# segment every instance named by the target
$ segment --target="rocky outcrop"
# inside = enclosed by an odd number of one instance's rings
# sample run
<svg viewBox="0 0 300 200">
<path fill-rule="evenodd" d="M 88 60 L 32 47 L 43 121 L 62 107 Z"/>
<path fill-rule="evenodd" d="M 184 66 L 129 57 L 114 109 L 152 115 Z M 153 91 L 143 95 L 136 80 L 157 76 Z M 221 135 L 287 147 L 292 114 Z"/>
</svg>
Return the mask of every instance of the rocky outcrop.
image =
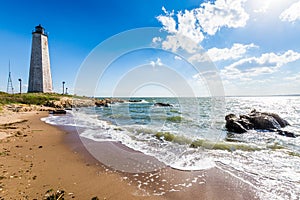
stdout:
<svg viewBox="0 0 300 200">
<path fill-rule="evenodd" d="M 46 106 L 55 108 L 59 109 L 70 108 L 79 107 L 83 107 L 94 106 L 95 104 L 95 103 L 94 99 L 90 98 L 76 98 L 68 97 L 64 97 L 57 100 L 48 101 L 45 105 Z"/>
<path fill-rule="evenodd" d="M 40 111 L 48 111 L 52 113 L 58 110 L 71 109 L 71 108 L 80 107 L 95 106 L 95 100 L 91 98 L 77 98 L 67 97 L 63 97 L 58 100 L 50 100 L 43 104 L 45 105 L 23 104 L 9 104 L 4 106 L 5 109 L 10 111 L 17 112 L 21 112 Z M 61 113 L 63 113 L 61 111 L 57 111 Z"/>
<path fill-rule="evenodd" d="M 18 104 L 8 104 L 10 105 L 5 105 L 4 108 L 6 110 L 16 112 L 23 112 L 40 111 L 51 111 L 55 110 L 55 108 L 39 105 L 34 105 Z"/>
<path fill-rule="evenodd" d="M 102 107 L 107 107 L 112 104 L 119 103 L 124 103 L 125 101 L 121 99 L 107 98 L 105 99 L 99 99 L 95 100 L 95 103 L 94 104 L 98 107 L 100 107 L 104 106 Z"/>
<path fill-rule="evenodd" d="M 226 123 L 226 127 L 228 131 L 238 133 L 243 133 L 247 132 L 248 129 L 242 125 L 242 124 L 244 120 L 240 119 L 235 115 L 234 114 L 230 114 L 225 117 Z"/>
<path fill-rule="evenodd" d="M 289 137 L 295 137 L 297 136 L 293 133 L 286 131 L 281 130 L 281 128 L 283 128 L 289 125 L 289 123 L 285 120 L 281 118 L 278 114 L 262 112 L 258 112 L 255 110 L 251 111 L 248 115 L 242 115 L 239 117 L 233 114 L 230 114 L 225 117 L 226 123 L 226 127 L 228 131 L 236 133 L 244 133 L 251 129 L 268 130 L 272 132 L 276 132 L 281 135 L 283 135 Z"/>
</svg>

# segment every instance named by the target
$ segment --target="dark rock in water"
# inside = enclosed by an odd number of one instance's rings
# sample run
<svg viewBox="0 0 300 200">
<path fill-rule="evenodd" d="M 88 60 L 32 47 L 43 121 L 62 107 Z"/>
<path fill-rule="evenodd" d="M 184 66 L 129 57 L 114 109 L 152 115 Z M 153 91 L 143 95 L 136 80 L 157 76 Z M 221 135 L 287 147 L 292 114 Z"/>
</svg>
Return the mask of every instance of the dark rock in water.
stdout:
<svg viewBox="0 0 300 200">
<path fill-rule="evenodd" d="M 226 127 L 228 131 L 239 133 L 243 133 L 247 132 L 247 128 L 246 130 L 239 122 L 233 121 L 229 121 L 231 122 L 226 123 Z"/>
<path fill-rule="evenodd" d="M 279 123 L 282 128 L 287 126 L 290 125 L 288 122 L 280 117 L 279 116 L 278 114 L 272 113 L 261 113 L 265 115 L 271 116 Z"/>
<path fill-rule="evenodd" d="M 125 101 L 121 99 L 107 98 L 103 99 L 98 99 L 95 101 L 95 105 L 98 107 L 102 107 L 102 106 L 106 107 L 110 106 L 110 104 L 120 103 L 124 103 Z"/>
<path fill-rule="evenodd" d="M 66 110 L 54 110 L 52 111 L 48 112 L 51 114 L 66 114 Z"/>
<path fill-rule="evenodd" d="M 233 114 L 230 114 L 225 117 L 226 122 L 226 126 L 227 130 L 232 132 L 239 133 L 243 133 L 247 132 L 247 130 L 253 129 L 253 125 L 247 118 L 243 117 L 238 118 L 237 116 Z"/>
<path fill-rule="evenodd" d="M 129 100 L 129 102 L 135 103 L 136 102 L 142 102 L 142 100 Z"/>
<path fill-rule="evenodd" d="M 103 107 L 108 107 L 108 103 L 104 100 L 99 100 L 95 102 L 95 105 L 98 107 L 105 106 Z"/>
<path fill-rule="evenodd" d="M 246 130 L 239 122 L 239 120 L 236 115 L 232 114 L 230 114 L 225 117 L 226 121 L 226 127 L 228 131 L 239 133 L 243 133 L 247 132 L 247 128 Z"/>
<path fill-rule="evenodd" d="M 155 103 L 154 106 L 168 107 L 173 107 L 171 104 L 167 103 Z"/>
<path fill-rule="evenodd" d="M 226 123 L 226 127 L 228 131 L 236 133 L 243 133 L 247 132 L 247 130 L 255 129 L 266 130 L 278 133 L 278 134 L 289 137 L 295 137 L 297 136 L 293 133 L 287 131 L 283 131 L 280 129 L 290 124 L 286 121 L 287 120 L 282 119 L 278 114 L 262 112 L 257 112 L 256 110 L 252 110 L 248 115 L 242 115 L 239 117 L 233 114 L 230 114 L 225 117 Z"/>
<path fill-rule="evenodd" d="M 252 116 L 250 119 L 250 121 L 253 125 L 255 130 L 256 129 L 268 130 L 273 129 L 280 129 L 281 127 L 279 123 L 278 123 L 276 119 L 271 116 L 267 115 L 263 115 L 257 114 L 259 115 Z"/>
<path fill-rule="evenodd" d="M 254 128 L 254 126 L 250 121 L 250 119 L 246 116 L 242 116 L 244 115 L 240 116 L 240 120 L 239 118 L 238 121 L 244 128 L 245 126 L 245 129 L 249 130 Z"/>
</svg>

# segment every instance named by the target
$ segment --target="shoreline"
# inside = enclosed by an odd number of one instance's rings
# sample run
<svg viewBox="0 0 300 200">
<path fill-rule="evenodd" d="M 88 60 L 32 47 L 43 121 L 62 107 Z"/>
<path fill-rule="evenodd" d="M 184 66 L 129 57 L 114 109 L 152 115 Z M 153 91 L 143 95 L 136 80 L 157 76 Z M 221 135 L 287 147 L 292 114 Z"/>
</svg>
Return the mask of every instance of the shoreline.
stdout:
<svg viewBox="0 0 300 200">
<path fill-rule="evenodd" d="M 18 199 L 26 197 L 30 199 L 37 198 L 44 198 L 45 192 L 50 189 L 56 190 L 60 189 L 65 191 L 65 199 L 90 199 L 96 196 L 100 199 L 185 199 L 258 199 L 255 189 L 249 185 L 228 173 L 217 168 L 198 171 L 182 171 L 173 169 L 169 167 L 165 167 L 153 172 L 139 173 L 127 173 L 114 170 L 105 166 L 92 156 L 86 149 L 74 128 L 49 125 L 39 119 L 49 115 L 45 112 L 34 112 L 25 114 L 17 113 L 12 113 L 14 119 L 22 116 L 23 119 L 29 120 L 14 125 L 16 129 L 9 130 L 13 135 L 0 140 L 3 153 L 5 148 L 8 150 L 7 155 L 1 156 L 1 170 L 2 172 L 0 197 Z M 89 144 L 95 147 L 96 151 L 105 149 L 109 149 L 117 154 L 121 151 L 131 151 L 118 143 L 116 149 L 114 144 L 106 142 L 102 144 L 94 141 L 89 141 Z M 23 136 L 15 137 L 19 130 Z M 106 155 L 108 159 L 113 155 Z"/>
<path fill-rule="evenodd" d="M 47 112 L 33 112 L 29 113 L 10 113 L 10 118 L 13 119 L 19 118 L 29 120 L 22 123 L 10 125 L 10 129 L 0 130 L 10 132 L 11 136 L 1 140 L 1 154 L 0 158 L 1 164 L 0 197 L 6 199 L 44 199 L 46 191 L 51 190 L 61 190 L 65 191 L 64 199 L 91 199 L 95 197 L 102 199 L 158 199 L 153 197 L 143 197 L 135 195 L 135 188 L 129 185 L 117 174 L 103 168 L 97 163 L 85 159 L 86 157 L 71 150 L 64 141 L 65 136 L 70 134 L 54 126 L 45 123 L 40 120 L 43 117 L 49 116 Z"/>
</svg>

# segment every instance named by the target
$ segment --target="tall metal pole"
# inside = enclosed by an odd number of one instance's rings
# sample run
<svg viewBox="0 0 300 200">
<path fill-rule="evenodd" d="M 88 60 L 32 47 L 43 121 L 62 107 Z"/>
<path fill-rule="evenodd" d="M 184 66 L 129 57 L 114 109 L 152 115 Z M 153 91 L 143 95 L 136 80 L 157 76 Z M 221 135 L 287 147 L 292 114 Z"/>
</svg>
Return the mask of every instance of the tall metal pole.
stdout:
<svg viewBox="0 0 300 200">
<path fill-rule="evenodd" d="M 20 95 L 22 92 L 22 81 L 19 77 L 18 81 L 20 82 Z"/>
<path fill-rule="evenodd" d="M 64 94 L 64 87 L 65 81 L 62 82 L 63 86 L 63 93 L 61 94 Z"/>
<path fill-rule="evenodd" d="M 66 93 L 64 94 L 68 94 L 68 91 L 67 93 L 68 88 L 66 88 Z"/>
<path fill-rule="evenodd" d="M 9 73 L 7 87 L 7 93 L 9 93 L 13 94 L 14 93 L 14 89 L 12 83 L 11 73 L 10 68 L 10 59 L 9 61 Z"/>
</svg>

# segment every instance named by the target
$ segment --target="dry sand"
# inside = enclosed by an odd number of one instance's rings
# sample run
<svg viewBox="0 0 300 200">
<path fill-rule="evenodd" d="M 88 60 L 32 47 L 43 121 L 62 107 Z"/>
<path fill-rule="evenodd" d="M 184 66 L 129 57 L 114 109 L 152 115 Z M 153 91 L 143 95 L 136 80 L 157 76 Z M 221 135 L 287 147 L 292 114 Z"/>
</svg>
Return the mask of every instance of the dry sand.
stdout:
<svg viewBox="0 0 300 200">
<path fill-rule="evenodd" d="M 32 112 L 28 113 L 2 113 L 0 116 L 0 172 L 0 199 L 44 199 L 46 190 L 62 190 L 66 191 L 64 199 L 90 199 L 96 196 L 100 199 L 124 200 L 129 199 L 188 199 L 257 199 L 254 189 L 247 184 L 225 172 L 215 168 L 214 169 L 192 172 L 185 172 L 176 170 L 166 167 L 154 172 L 134 174 L 117 172 L 104 166 L 90 155 L 83 146 L 76 132 L 66 128 L 51 126 L 41 121 L 40 118 L 48 115 L 47 112 Z M 92 141 L 89 142 L 103 152 L 103 147 L 109 148 L 115 145 L 107 143 L 101 145 Z"/>
</svg>

